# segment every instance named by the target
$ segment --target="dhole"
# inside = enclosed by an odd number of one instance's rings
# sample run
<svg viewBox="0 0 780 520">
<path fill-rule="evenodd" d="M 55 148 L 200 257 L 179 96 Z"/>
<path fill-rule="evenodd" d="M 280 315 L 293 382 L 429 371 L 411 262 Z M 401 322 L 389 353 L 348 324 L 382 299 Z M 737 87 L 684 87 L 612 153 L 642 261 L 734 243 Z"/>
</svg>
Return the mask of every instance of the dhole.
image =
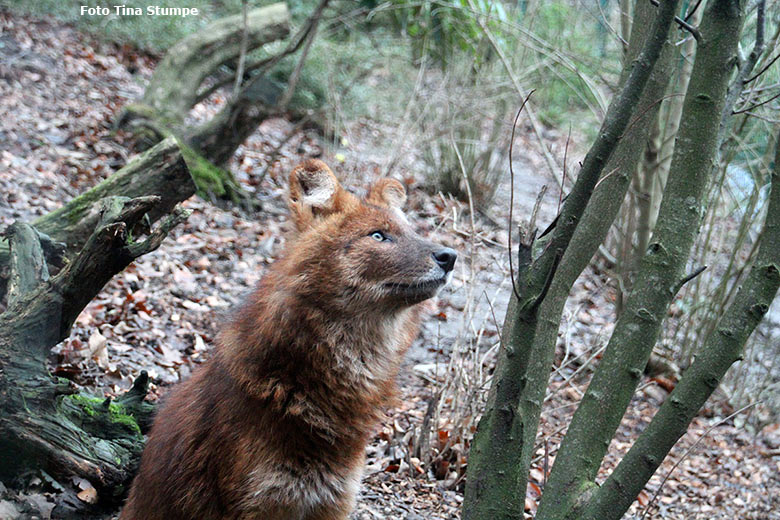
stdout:
<svg viewBox="0 0 780 520">
<path fill-rule="evenodd" d="M 400 361 L 416 335 L 419 320 L 417 304 L 433 296 L 448 278 L 456 259 L 456 252 L 418 237 L 400 210 L 407 196 L 401 183 L 390 179 L 379 180 L 363 201 L 343 189 L 326 164 L 312 159 L 296 167 L 290 175 L 289 204 L 296 231 L 283 255 L 274 263 L 246 303 L 219 336 L 215 354 L 191 379 L 175 388 L 156 418 L 121 520 L 342 520 L 351 512 L 361 476 L 366 442 L 392 395 Z"/>
</svg>

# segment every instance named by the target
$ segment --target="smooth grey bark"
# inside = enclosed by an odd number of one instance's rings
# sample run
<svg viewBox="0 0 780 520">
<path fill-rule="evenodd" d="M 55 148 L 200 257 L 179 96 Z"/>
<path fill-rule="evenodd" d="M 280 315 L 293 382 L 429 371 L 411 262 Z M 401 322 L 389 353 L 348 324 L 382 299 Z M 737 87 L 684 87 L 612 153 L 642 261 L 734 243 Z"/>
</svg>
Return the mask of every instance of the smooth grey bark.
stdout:
<svg viewBox="0 0 780 520">
<path fill-rule="evenodd" d="M 601 361 L 573 419 L 559 451 L 537 514 L 539 520 L 579 518 L 580 510 L 595 486 L 595 477 L 611 440 L 625 412 L 660 331 L 661 324 L 684 276 L 683 271 L 703 214 L 703 198 L 716 156 L 719 125 L 731 74 L 736 63 L 738 42 L 744 16 L 744 7 L 736 0 L 714 0 L 708 3 L 703 18 L 696 59 L 685 102 L 671 169 L 674 174 L 668 181 L 654 235 L 641 264 L 632 293 L 628 297 L 625 310 L 618 322 Z"/>
<path fill-rule="evenodd" d="M 476 520 L 522 518 L 527 478 L 539 417 L 544 388 L 540 397 L 524 394 L 533 382 L 533 392 L 538 390 L 538 383 L 532 379 L 540 374 L 530 369 L 532 362 L 542 358 L 531 350 L 539 322 L 554 322 L 557 331 L 558 319 L 539 313 L 562 257 L 565 253 L 601 174 L 629 123 L 652 71 L 659 57 L 675 14 L 677 1 L 662 2 L 647 39 L 628 76 L 621 92 L 611 103 L 598 137 L 585 158 L 574 186 L 566 201 L 544 252 L 536 259 L 531 259 L 531 247 L 521 245 L 519 257 L 518 294 L 512 294 L 502 335 L 504 340 L 492 386 L 488 406 L 476 433 L 469 458 L 468 477 L 463 512 L 463 520 Z M 542 369 L 545 383 L 549 370 L 549 365 Z"/>
</svg>

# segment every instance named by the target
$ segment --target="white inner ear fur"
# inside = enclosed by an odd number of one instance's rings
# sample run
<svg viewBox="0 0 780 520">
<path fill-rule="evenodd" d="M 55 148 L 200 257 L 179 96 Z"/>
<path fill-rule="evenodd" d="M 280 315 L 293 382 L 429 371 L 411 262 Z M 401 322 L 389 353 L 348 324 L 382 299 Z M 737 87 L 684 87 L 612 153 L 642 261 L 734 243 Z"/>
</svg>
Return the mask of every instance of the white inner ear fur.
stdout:
<svg viewBox="0 0 780 520">
<path fill-rule="evenodd" d="M 336 180 L 327 172 L 321 170 L 316 172 L 309 172 L 305 179 L 302 179 L 301 185 L 303 193 L 303 203 L 317 208 L 326 208 L 330 206 L 331 200 L 336 191 L 337 185 Z"/>
<path fill-rule="evenodd" d="M 407 196 L 405 192 L 397 187 L 393 185 L 385 187 L 383 191 L 382 196 L 385 201 L 390 207 L 398 209 L 402 208 L 406 201 Z"/>
</svg>

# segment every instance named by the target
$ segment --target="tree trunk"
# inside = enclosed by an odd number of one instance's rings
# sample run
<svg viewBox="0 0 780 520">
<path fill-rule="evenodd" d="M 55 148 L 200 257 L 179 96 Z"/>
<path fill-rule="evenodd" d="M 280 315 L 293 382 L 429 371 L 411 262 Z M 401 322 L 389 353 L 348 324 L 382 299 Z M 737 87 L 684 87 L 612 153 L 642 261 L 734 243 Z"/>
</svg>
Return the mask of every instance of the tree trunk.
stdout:
<svg viewBox="0 0 780 520">
<path fill-rule="evenodd" d="M 248 203 L 248 197 L 230 172 L 225 167 L 237 148 L 269 114 L 270 102 L 278 95 L 270 83 L 257 78 L 211 120 L 194 129 L 185 126 L 185 119 L 194 105 L 201 100 L 201 88 L 205 80 L 218 72 L 220 66 L 238 60 L 242 51 L 248 52 L 287 36 L 289 32 L 289 14 L 285 3 L 277 3 L 249 11 L 244 25 L 241 14 L 224 18 L 183 39 L 171 48 L 156 68 L 141 102 L 126 105 L 116 124 L 134 134 L 138 147 L 148 147 L 171 135 L 178 135 L 188 144 L 185 153 L 200 195 L 212 199 L 226 199 L 236 202 Z M 265 87 L 269 88 L 269 92 L 260 92 Z"/>
<path fill-rule="evenodd" d="M 720 382 L 730 366 L 741 358 L 747 340 L 768 310 L 780 286 L 780 136 L 778 136 L 771 185 L 769 205 L 756 260 L 730 307 L 718 322 L 717 331 L 698 349 L 694 362 L 685 372 L 673 391 L 631 448 L 605 482 L 596 492 L 579 518 L 586 520 L 617 520 L 628 509 L 674 445 L 685 433 L 690 423 Z"/>
<path fill-rule="evenodd" d="M 223 166 L 227 164 L 237 149 L 255 130 L 260 123 L 270 116 L 272 112 L 270 107 L 274 106 L 281 93 L 281 89 L 262 75 L 252 79 L 248 85 L 244 87 L 237 98 L 231 100 L 228 105 L 210 120 L 198 127 L 188 131 L 186 138 L 189 145 L 202 156 L 206 158 L 215 165 Z"/>
<path fill-rule="evenodd" d="M 40 233 L 31 226 L 17 222 L 5 233 L 10 246 L 7 257 L 10 274 L 6 293 L 7 308 L 0 317 L 0 479 L 15 479 L 30 469 L 42 469 L 54 475 L 77 475 L 88 479 L 100 492 L 102 499 L 118 498 L 124 491 L 123 485 L 131 478 L 143 447 L 142 429 L 150 424 L 151 406 L 143 402 L 147 379 L 143 373 L 128 393 L 115 401 L 79 394 L 71 381 L 49 375 L 46 366 L 46 359 L 50 349 L 68 336 L 71 327 L 80 312 L 114 275 L 122 270 L 136 258 L 157 248 L 170 230 L 187 217 L 187 212 L 171 205 L 190 196 L 194 191 L 193 181 L 184 178 L 186 168 L 173 140 L 166 140 L 99 185 L 41 220 L 49 233 L 65 241 L 73 252 L 66 264 L 56 275 L 50 277 Z M 143 234 L 150 220 L 157 219 L 167 212 L 171 212 L 157 228 Z M 117 195 L 123 191 L 133 193 L 134 199 Z M 149 194 L 159 188 L 166 196 Z"/>
<path fill-rule="evenodd" d="M 676 174 L 669 179 L 654 234 L 635 281 L 635 289 L 628 297 L 625 310 L 617 324 L 601 361 L 574 417 L 558 453 L 537 514 L 539 520 L 578 518 L 579 510 L 595 486 L 595 478 L 605 453 L 635 390 L 659 333 L 669 305 L 685 277 L 683 272 L 703 213 L 703 199 L 717 151 L 719 128 L 731 71 L 735 64 L 744 11 L 737 0 L 716 0 L 707 4 L 702 23 L 702 31 L 690 84 L 685 100 L 681 125 L 671 169 Z"/>
<path fill-rule="evenodd" d="M 704 194 L 719 142 L 718 134 L 744 13 L 736 0 L 715 0 L 708 4 L 699 38 L 699 48 L 672 167 L 676 174 L 669 182 L 657 228 L 642 264 L 624 316 L 620 319 L 601 362 L 559 451 L 536 516 L 537 520 L 616 519 L 621 517 L 743 348 L 745 340 L 766 311 L 779 284 L 777 230 L 779 216 L 767 220 L 759 261 L 736 301 L 719 325 L 719 334 L 701 352 L 717 351 L 709 356 L 703 355 L 697 370 L 685 375 L 669 400 L 635 448 L 601 490 L 596 490 L 595 476 L 651 352 L 670 301 L 687 278 L 682 274 L 686 262 L 701 215 Z M 572 197 L 583 197 L 579 187 L 583 177 L 590 174 L 587 157 L 553 233 L 536 260 L 522 243 L 518 287 L 507 311 L 501 351 L 487 408 L 471 448 L 463 520 L 522 518 L 526 481 L 563 306 L 572 283 L 600 244 L 617 212 L 641 153 L 639 142 L 648 133 L 628 130 L 613 161 L 596 188 L 579 225 L 567 206 Z M 547 284 L 528 284 L 546 256 L 562 254 L 563 258 Z M 646 93 L 655 90 L 655 98 L 642 100 L 650 105 L 661 99 L 666 79 L 656 75 L 661 85 L 651 83 Z M 574 218 L 576 227 L 572 238 L 556 243 L 565 233 L 560 224 Z M 670 22 L 676 7 L 662 1 L 657 10 L 671 9 L 666 20 Z M 780 202 L 773 196 L 771 211 L 778 213 Z M 637 2 L 638 13 L 649 5 Z M 643 124 L 639 115 L 633 123 Z M 619 167 L 630 165 L 628 172 Z"/>
<path fill-rule="evenodd" d="M 576 182 L 564 205 L 548 243 L 540 257 L 532 261 L 530 245 L 520 249 L 519 291 L 511 298 L 502 336 L 504 340 L 486 411 L 480 423 L 471 448 L 463 513 L 464 520 L 522 519 L 527 477 L 550 365 L 546 360 L 551 354 L 540 350 L 535 342 L 538 327 L 542 325 L 558 327 L 560 314 L 550 315 L 540 311 L 562 256 L 566 252 L 599 177 L 626 128 L 664 45 L 676 8 L 676 1 L 662 2 L 641 52 L 635 61 L 621 92 L 611 104 L 598 138 L 584 160 Z"/>
</svg>

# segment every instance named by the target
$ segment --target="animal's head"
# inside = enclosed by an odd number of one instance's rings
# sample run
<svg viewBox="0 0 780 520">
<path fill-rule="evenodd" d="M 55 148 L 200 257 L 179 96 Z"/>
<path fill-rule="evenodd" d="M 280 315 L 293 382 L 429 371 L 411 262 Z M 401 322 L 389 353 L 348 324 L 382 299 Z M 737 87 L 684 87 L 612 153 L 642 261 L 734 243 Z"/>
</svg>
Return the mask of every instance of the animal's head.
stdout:
<svg viewBox="0 0 780 520">
<path fill-rule="evenodd" d="M 404 186 L 396 180 L 386 178 L 374 183 L 363 201 L 345 190 L 324 162 L 317 160 L 309 160 L 298 166 L 291 172 L 289 202 L 293 220 L 298 232 L 297 238 L 290 246 L 291 261 L 301 289 L 315 297 L 327 299 L 323 303 L 350 307 L 370 304 L 375 308 L 398 309 L 421 302 L 433 296 L 448 281 L 457 257 L 454 250 L 424 239 L 414 231 L 401 210 L 407 198 Z"/>
</svg>

